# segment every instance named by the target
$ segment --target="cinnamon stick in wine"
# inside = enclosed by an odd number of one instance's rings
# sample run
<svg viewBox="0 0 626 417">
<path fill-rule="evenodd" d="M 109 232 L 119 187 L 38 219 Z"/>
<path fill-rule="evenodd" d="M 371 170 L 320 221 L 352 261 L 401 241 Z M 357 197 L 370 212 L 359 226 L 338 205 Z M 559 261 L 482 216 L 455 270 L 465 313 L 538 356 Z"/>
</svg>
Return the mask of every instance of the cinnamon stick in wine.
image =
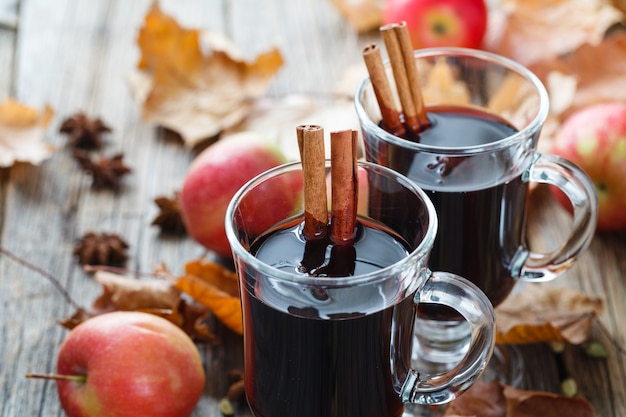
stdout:
<svg viewBox="0 0 626 417">
<path fill-rule="evenodd" d="M 419 83 L 419 76 L 413 52 L 413 48 L 407 26 L 404 21 L 392 27 L 395 33 L 398 41 L 403 60 L 405 70 L 406 70 L 410 91 L 420 127 L 421 130 L 430 124 L 425 112 L 423 98 L 421 92 L 421 87 Z"/>
<path fill-rule="evenodd" d="M 351 130 L 331 132 L 331 206 L 330 239 L 332 243 L 342 245 L 352 245 L 355 236 L 357 207 L 357 175 L 356 152 L 356 132 Z"/>
<path fill-rule="evenodd" d="M 313 240 L 323 238 L 327 233 L 328 212 L 326 182 L 325 153 L 324 148 L 324 131 L 322 127 L 314 125 L 297 126 L 296 132 L 302 163 L 302 169 L 304 177 L 304 224 L 303 235 L 306 240 Z"/>
<path fill-rule="evenodd" d="M 380 51 L 376 43 L 365 46 L 362 52 L 363 57 L 381 113 L 382 119 L 382 127 L 389 132 L 397 136 L 404 136 L 405 129 L 401 121 L 396 107 L 391 89 L 384 67 Z"/>
<path fill-rule="evenodd" d="M 405 125 L 408 130 L 414 133 L 419 132 L 420 128 L 419 120 L 417 116 L 417 112 L 413 102 L 413 98 L 410 92 L 410 87 L 407 73 L 404 64 L 404 60 L 398 39 L 394 28 L 397 24 L 390 24 L 381 27 L 380 30 L 388 53 L 397 91 L 403 111 Z"/>
</svg>

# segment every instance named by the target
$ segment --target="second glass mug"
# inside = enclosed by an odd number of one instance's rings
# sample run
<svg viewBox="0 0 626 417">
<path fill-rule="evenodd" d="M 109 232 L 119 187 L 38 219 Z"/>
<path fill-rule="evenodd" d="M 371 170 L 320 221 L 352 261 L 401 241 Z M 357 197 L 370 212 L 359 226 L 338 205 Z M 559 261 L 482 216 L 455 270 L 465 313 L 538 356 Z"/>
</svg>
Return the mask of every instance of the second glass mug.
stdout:
<svg viewBox="0 0 626 417">
<path fill-rule="evenodd" d="M 366 160 L 391 168 L 408 177 L 424 190 L 434 203 L 441 224 L 429 263 L 429 268 L 446 270 L 466 277 L 483 290 L 495 307 L 505 299 L 519 280 L 534 282 L 550 280 L 569 268 L 589 244 L 594 234 L 597 215 L 597 198 L 593 184 L 587 175 L 575 165 L 557 156 L 539 153 L 536 149 L 540 132 L 548 113 L 549 103 L 548 94 L 539 79 L 526 68 L 504 57 L 484 51 L 459 48 L 433 48 L 414 51 L 425 107 L 434 111 L 455 113 L 462 118 L 451 124 L 435 113 L 427 113 L 437 129 L 451 127 L 443 134 L 445 142 L 411 140 L 392 135 L 381 127 L 381 115 L 371 80 L 367 78 L 360 84 L 355 96 L 355 106 L 363 136 Z M 571 232 L 561 247 L 547 253 L 533 252 L 527 245 L 525 231 L 527 201 L 530 182 L 545 183 L 558 187 L 567 195 L 573 206 L 573 224 Z M 443 369 L 453 366 L 463 352 L 463 326 L 448 312 L 430 311 L 416 324 L 427 327 L 434 323 L 439 330 L 448 317 L 448 327 L 436 337 L 417 343 L 422 359 L 426 358 Z M 478 113 L 485 121 L 481 128 L 496 129 L 502 136 L 483 139 L 484 130 L 477 134 L 463 117 Z M 502 381 L 513 385 L 522 377 L 519 367 L 495 370 Z M 445 356 L 438 352 L 428 353 L 431 347 L 444 344 L 452 346 Z M 386 64 L 388 78 L 393 82 L 391 68 Z"/>
<path fill-rule="evenodd" d="M 479 289 L 459 276 L 442 272 L 431 272 L 426 265 L 435 237 L 438 223 L 433 205 L 422 191 L 405 177 L 390 169 L 366 162 L 359 162 L 359 221 L 371 229 L 362 228 L 354 246 L 358 261 L 354 274 L 335 277 L 313 276 L 299 272 L 306 243 L 297 228 L 303 212 L 301 188 L 294 196 L 295 184 L 302 181 L 301 163 L 289 163 L 261 174 L 242 187 L 233 197 L 226 214 L 226 230 L 240 282 L 244 323 L 245 385 L 248 402 L 255 417 L 398 417 L 404 414 L 405 404 L 441 404 L 449 402 L 472 385 L 481 374 L 493 351 L 495 318 L 490 302 Z M 444 375 L 431 377 L 410 366 L 416 304 L 431 303 L 455 307 L 470 323 L 472 335 L 468 353 L 457 367 Z M 281 227 L 274 224 L 297 227 L 288 234 L 289 244 L 280 246 L 275 259 L 268 258 L 264 246 Z M 374 247 L 363 247 L 377 241 Z M 388 254 L 395 254 L 392 262 Z"/>
</svg>

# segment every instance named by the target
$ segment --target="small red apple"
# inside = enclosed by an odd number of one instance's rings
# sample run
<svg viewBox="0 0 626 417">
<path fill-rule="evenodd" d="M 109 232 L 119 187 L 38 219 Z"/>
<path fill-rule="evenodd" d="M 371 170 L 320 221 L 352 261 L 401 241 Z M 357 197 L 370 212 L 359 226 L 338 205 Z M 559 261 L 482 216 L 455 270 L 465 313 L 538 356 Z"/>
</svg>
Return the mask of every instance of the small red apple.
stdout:
<svg viewBox="0 0 626 417">
<path fill-rule="evenodd" d="M 69 417 L 185 417 L 192 413 L 204 390 L 205 376 L 198 350 L 189 337 L 179 328 L 167 320 L 147 313 L 131 312 L 114 312 L 93 317 L 82 323 L 71 331 L 60 348 L 57 364 L 57 374 L 67 376 L 74 376 L 74 379 L 57 379 L 58 395 L 63 408 Z"/>
<path fill-rule="evenodd" d="M 480 49 L 487 29 L 487 8 L 484 0 L 387 0 L 383 10 L 383 24 L 395 23 L 405 21 L 409 32 L 414 49 L 445 46 L 453 46 Z"/>
<path fill-rule="evenodd" d="M 180 196 L 180 205 L 182 217 L 189 235 L 203 246 L 223 257 L 228 258 L 232 256 L 231 249 L 226 237 L 224 223 L 227 206 L 238 189 L 255 176 L 287 161 L 282 151 L 275 145 L 258 134 L 250 132 L 243 132 L 223 139 L 204 150 L 193 161 L 185 177 Z M 266 194 L 259 197 L 265 200 L 265 207 L 271 214 L 271 194 Z"/>
<path fill-rule="evenodd" d="M 552 145 L 550 152 L 563 157 L 573 162 L 583 169 L 593 181 L 596 187 L 599 202 L 597 230 L 617 230 L 626 229 L 626 103 L 617 102 L 593 104 L 570 115 L 562 125 Z M 570 207 L 570 202 L 556 189 L 554 193 L 566 208 Z"/>
</svg>

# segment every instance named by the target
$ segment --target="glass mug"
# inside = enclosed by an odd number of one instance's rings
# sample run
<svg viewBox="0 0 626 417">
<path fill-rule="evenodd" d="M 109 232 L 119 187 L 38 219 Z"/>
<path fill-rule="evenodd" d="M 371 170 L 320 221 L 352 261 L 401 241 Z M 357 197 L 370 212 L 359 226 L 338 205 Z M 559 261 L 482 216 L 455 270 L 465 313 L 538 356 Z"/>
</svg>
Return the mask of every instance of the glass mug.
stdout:
<svg viewBox="0 0 626 417">
<path fill-rule="evenodd" d="M 563 158 L 538 152 L 536 148 L 540 131 L 548 114 L 549 102 L 547 92 L 538 78 L 526 68 L 508 59 L 485 51 L 457 48 L 433 48 L 413 51 L 418 70 L 423 98 L 432 125 L 444 131 L 438 136 L 422 135 L 421 142 L 396 136 L 380 127 L 381 115 L 370 78 L 363 79 L 355 94 L 355 106 L 363 136 L 366 160 L 391 168 L 409 178 L 425 191 L 434 204 L 441 225 L 436 238 L 429 262 L 429 268 L 445 270 L 464 276 L 478 286 L 496 307 L 507 297 L 519 279 L 536 282 L 552 279 L 570 267 L 589 244 L 594 234 L 597 215 L 597 198 L 593 184 L 583 171 Z M 534 252 L 528 248 L 525 235 L 526 205 L 530 182 L 546 183 L 556 186 L 567 195 L 573 205 L 573 226 L 570 235 L 561 246 L 548 253 Z M 441 343 L 452 343 L 455 334 L 462 341 L 462 326 L 455 324 L 452 312 L 426 311 L 416 325 L 432 323 L 440 330 L 446 317 L 451 318 L 445 331 L 440 331 Z M 448 361 L 450 367 L 465 352 L 460 343 L 445 356 L 432 355 L 432 363 Z M 428 356 L 428 344 L 419 343 L 423 357 Z M 387 78 L 393 83 L 392 71 L 386 63 Z"/>
<path fill-rule="evenodd" d="M 469 387 L 480 375 L 492 353 L 494 344 L 494 313 L 488 299 L 470 282 L 452 274 L 431 271 L 426 267 L 437 229 L 437 218 L 432 204 L 423 191 L 406 178 L 390 169 L 366 162 L 359 163 L 359 223 L 368 226 L 353 246 L 368 259 L 357 267 L 354 275 L 329 277 L 307 275 L 297 272 L 305 244 L 297 226 L 303 214 L 301 186 L 294 197 L 295 184 L 302 180 L 301 164 L 296 162 L 277 167 L 258 176 L 242 187 L 233 197 L 226 214 L 226 233 L 233 252 L 235 265 L 239 277 L 244 321 L 245 383 L 246 393 L 252 413 L 257 417 L 346 417 L 400 417 L 407 403 L 440 404 L 447 403 Z M 445 374 L 432 378 L 410 367 L 416 304 L 432 303 L 456 307 L 470 324 L 472 335 L 468 352 L 457 368 Z M 297 225 L 288 234 L 292 243 L 279 242 L 274 259 L 264 251 L 264 246 L 281 227 L 272 225 L 277 218 L 281 224 Z"/>
</svg>

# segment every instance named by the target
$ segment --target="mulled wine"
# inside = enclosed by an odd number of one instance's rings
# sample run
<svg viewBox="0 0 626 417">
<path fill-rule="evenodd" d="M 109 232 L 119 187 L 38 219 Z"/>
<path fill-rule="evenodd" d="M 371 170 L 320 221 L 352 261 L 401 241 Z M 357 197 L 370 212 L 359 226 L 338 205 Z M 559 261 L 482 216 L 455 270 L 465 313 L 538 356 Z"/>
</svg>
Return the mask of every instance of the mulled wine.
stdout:
<svg viewBox="0 0 626 417">
<path fill-rule="evenodd" d="M 390 352 L 395 347 L 410 346 L 410 341 L 397 342 L 397 337 L 410 338 L 415 305 L 410 294 L 405 294 L 401 299 L 389 301 L 375 288 L 366 296 L 357 292 L 330 296 L 321 289 L 308 293 L 305 287 L 294 293 L 276 283 L 272 286 L 254 282 L 254 275 L 242 270 L 246 284 L 242 291 L 244 323 L 248 337 L 246 344 L 246 374 L 255 376 L 246 380 L 249 405 L 256 417 L 338 417 L 349 416 L 372 417 L 400 417 L 404 408 L 398 393 L 400 388 L 391 365 L 395 361 L 409 363 L 410 351 Z M 354 245 L 332 245 L 329 240 L 307 242 L 303 239 L 301 217 L 271 230 L 251 245 L 250 252 L 259 260 L 276 268 L 299 275 L 331 280 L 335 277 L 366 274 L 393 264 L 407 257 L 409 250 L 399 237 L 379 224 L 359 217 Z M 392 327 L 408 328 L 398 336 Z"/>
<path fill-rule="evenodd" d="M 451 152 L 444 156 L 426 151 L 417 154 L 390 142 L 366 143 L 368 159 L 389 167 L 407 176 L 425 190 L 436 208 L 440 225 L 429 263 L 430 269 L 449 271 L 468 278 L 483 290 L 495 307 L 509 295 L 515 283 L 512 273 L 514 257 L 524 242 L 524 214 L 528 187 L 526 182 L 522 181 L 519 165 L 520 155 L 504 153 L 466 156 L 462 150 L 489 144 L 514 135 L 518 131 L 503 119 L 482 111 L 465 107 L 443 106 L 426 108 L 430 126 L 418 134 L 405 139 L 438 148 L 458 149 L 457 153 Z"/>
</svg>

